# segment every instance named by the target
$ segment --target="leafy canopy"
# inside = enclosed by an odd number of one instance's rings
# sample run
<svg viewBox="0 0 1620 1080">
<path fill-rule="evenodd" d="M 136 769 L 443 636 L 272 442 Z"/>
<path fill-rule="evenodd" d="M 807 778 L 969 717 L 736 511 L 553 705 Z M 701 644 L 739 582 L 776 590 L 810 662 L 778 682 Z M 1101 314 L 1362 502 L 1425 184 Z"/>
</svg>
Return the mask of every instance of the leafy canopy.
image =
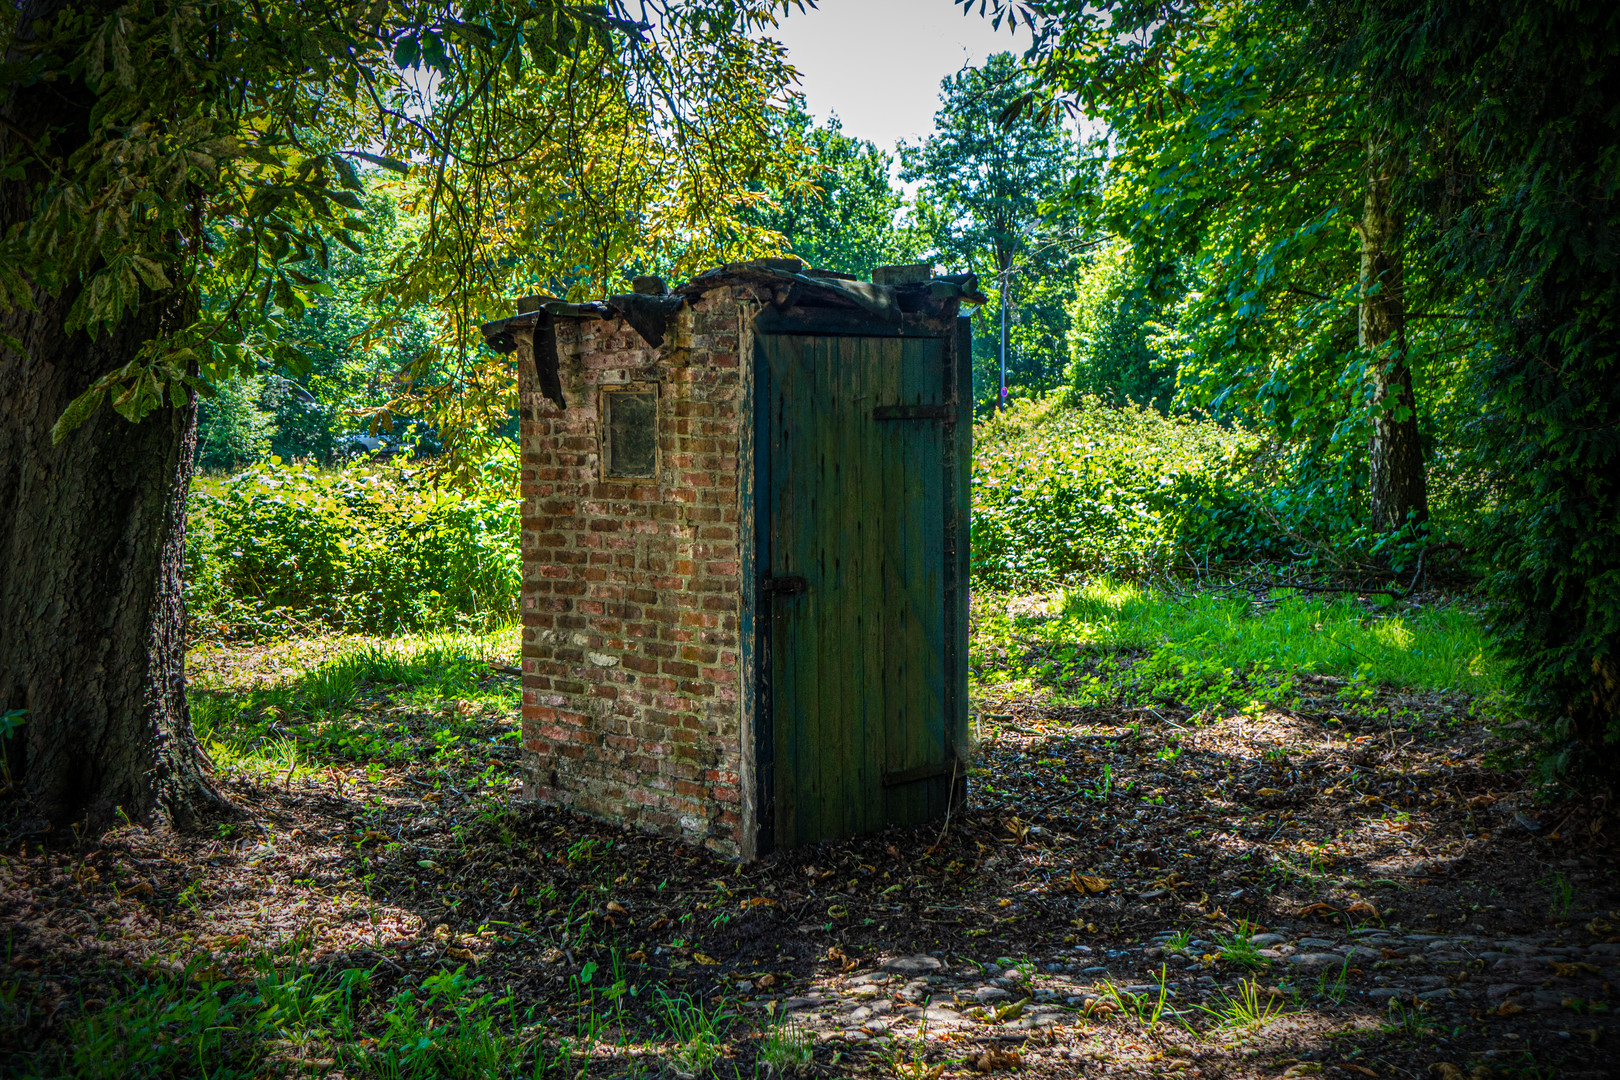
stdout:
<svg viewBox="0 0 1620 1080">
<path fill-rule="evenodd" d="M 792 69 L 765 33 L 795 0 L 649 0 L 639 4 L 490 0 L 451 5 L 394 0 L 86 1 L 68 6 L 9 5 L 0 16 L 0 80 L 13 89 L 51 83 L 64 107 L 14 124 L 0 148 L 0 176 L 28 211 L 0 240 L 0 308 L 33 307 L 45 296 L 72 297 L 66 330 L 112 334 L 137 306 L 179 296 L 191 302 L 166 330 L 75 400 L 56 427 L 58 439 L 107 399 L 129 420 L 266 363 L 301 372 L 305 360 L 289 329 L 329 287 L 321 278 L 338 246 L 359 250 L 364 169 L 398 173 L 401 206 L 424 221 L 418 237 L 394 259 L 373 298 L 401 309 L 428 303 L 441 313 L 442 331 L 420 359 L 423 370 L 449 357 L 459 367 L 460 400 L 406 382 L 407 394 L 446 417 L 475 421 L 508 397 L 511 382 L 474 358 L 470 331 L 516 292 L 544 290 L 577 295 L 606 292 L 622 267 L 684 270 L 775 248 L 778 237 L 747 218 L 763 180 L 790 189 L 798 148 L 770 137 Z"/>
</svg>

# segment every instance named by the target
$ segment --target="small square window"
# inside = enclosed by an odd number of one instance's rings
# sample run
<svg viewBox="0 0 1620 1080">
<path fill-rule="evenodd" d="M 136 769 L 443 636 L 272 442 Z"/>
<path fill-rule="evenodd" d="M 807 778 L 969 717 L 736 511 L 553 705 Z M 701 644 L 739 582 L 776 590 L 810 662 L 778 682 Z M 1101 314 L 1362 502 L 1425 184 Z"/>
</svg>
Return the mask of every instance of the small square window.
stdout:
<svg viewBox="0 0 1620 1080">
<path fill-rule="evenodd" d="M 604 476 L 617 478 L 651 478 L 656 476 L 658 443 L 657 390 L 636 388 L 604 391 L 603 396 L 603 442 Z"/>
</svg>

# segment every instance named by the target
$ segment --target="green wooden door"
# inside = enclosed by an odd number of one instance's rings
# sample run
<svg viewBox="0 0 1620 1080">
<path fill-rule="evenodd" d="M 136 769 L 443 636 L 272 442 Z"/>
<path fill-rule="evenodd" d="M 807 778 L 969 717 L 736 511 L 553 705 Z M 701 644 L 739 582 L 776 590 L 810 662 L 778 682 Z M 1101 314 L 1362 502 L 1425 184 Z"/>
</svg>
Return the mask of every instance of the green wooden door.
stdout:
<svg viewBox="0 0 1620 1080">
<path fill-rule="evenodd" d="M 761 335 L 756 390 L 761 397 L 757 513 L 762 513 L 760 616 L 769 622 L 764 661 L 771 732 L 770 793 L 775 845 L 785 848 L 933 818 L 945 812 L 953 776 L 947 707 L 947 522 L 952 511 L 945 425 L 948 407 L 945 341 L 933 338 Z"/>
</svg>

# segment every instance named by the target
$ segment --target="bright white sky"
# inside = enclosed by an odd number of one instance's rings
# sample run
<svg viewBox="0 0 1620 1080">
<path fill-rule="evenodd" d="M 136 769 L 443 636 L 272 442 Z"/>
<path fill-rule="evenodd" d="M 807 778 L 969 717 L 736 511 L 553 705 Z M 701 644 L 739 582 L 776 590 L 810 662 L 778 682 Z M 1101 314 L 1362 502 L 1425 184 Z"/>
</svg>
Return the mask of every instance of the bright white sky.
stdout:
<svg viewBox="0 0 1620 1080">
<path fill-rule="evenodd" d="M 1028 31 L 993 30 L 988 18 L 962 14 L 963 9 L 950 0 L 819 0 L 818 8 L 801 13 L 795 8 L 772 35 L 789 48 L 789 60 L 799 71 L 808 109 L 819 123 L 836 112 L 847 135 L 865 139 L 890 152 L 901 139 L 915 142 L 930 132 L 938 101 L 940 81 L 967 63 L 978 65 L 995 52 L 1021 53 L 1030 44 Z"/>
</svg>

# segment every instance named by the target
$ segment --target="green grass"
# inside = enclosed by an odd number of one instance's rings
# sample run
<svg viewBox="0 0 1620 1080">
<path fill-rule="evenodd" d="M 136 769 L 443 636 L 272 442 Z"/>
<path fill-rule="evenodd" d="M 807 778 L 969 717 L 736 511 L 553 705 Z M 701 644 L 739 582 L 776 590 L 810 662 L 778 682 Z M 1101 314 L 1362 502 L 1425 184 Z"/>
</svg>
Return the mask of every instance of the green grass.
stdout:
<svg viewBox="0 0 1620 1080">
<path fill-rule="evenodd" d="M 382 708 L 445 714 L 430 736 L 439 752 L 452 752 L 460 735 L 484 713 L 510 711 L 514 694 L 510 685 L 492 684 L 489 663 L 511 664 L 519 646 L 516 626 L 483 633 L 428 633 L 384 639 L 336 637 L 315 642 L 316 648 L 290 647 L 279 677 L 269 680 L 229 669 L 209 672 L 194 682 L 188 697 L 194 731 L 218 764 L 297 774 L 303 762 L 317 758 L 388 762 L 419 751 L 416 741 L 402 737 L 401 723 Z M 192 658 L 208 659 L 207 651 Z"/>
<path fill-rule="evenodd" d="M 1127 696 L 1193 705 L 1243 705 L 1248 698 L 1286 695 L 1298 674 L 1337 676 L 1366 684 L 1430 690 L 1454 690 L 1489 699 L 1504 690 L 1500 668 L 1490 660 L 1487 632 L 1474 611 L 1456 603 L 1417 608 L 1277 593 L 1258 606 L 1246 598 L 1207 593 L 1172 595 L 1148 587 L 1101 578 L 1061 593 L 1048 616 L 1009 615 L 999 597 L 980 601 L 973 645 L 975 675 L 981 686 L 1011 683 L 1016 691 L 1050 686 L 1059 700 L 1088 705 Z"/>
<path fill-rule="evenodd" d="M 316 972 L 295 952 L 278 957 L 259 956 L 257 977 L 242 988 L 221 981 L 211 961 L 195 958 L 180 974 L 135 974 L 115 1000 L 75 1020 L 60 1058 L 35 1058 L 35 1070 L 23 1076 L 62 1076 L 85 1080 L 117 1080 L 195 1075 L 221 1080 L 283 1074 L 343 1072 L 389 1080 L 419 1080 L 447 1076 L 496 1079 L 538 1072 L 537 1050 L 522 1052 L 510 1031 L 532 1016 L 515 1017 L 510 999 L 497 999 L 463 970 L 439 971 L 386 997 L 374 994 L 372 971 Z"/>
</svg>

